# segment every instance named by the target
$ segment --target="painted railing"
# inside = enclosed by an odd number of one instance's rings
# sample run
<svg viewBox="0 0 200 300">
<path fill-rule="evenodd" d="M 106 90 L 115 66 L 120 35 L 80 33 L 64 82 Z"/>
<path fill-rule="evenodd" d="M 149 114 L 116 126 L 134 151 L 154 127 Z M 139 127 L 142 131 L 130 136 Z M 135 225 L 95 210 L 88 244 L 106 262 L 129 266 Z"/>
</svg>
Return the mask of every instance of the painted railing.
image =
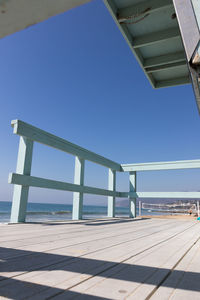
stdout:
<svg viewBox="0 0 200 300">
<path fill-rule="evenodd" d="M 84 194 L 90 194 L 108 196 L 108 217 L 115 217 L 115 198 L 129 198 L 130 208 L 129 216 L 133 218 L 136 217 L 136 198 L 193 198 L 200 199 L 200 192 L 136 192 L 136 172 L 141 171 L 198 168 L 200 168 L 200 160 L 155 163 L 133 164 L 119 164 L 95 153 L 85 149 L 47 132 L 19 120 L 15 120 L 11 122 L 14 133 L 20 136 L 16 173 L 9 173 L 9 183 L 14 184 L 14 188 L 11 215 L 11 223 L 21 222 L 25 222 L 28 197 L 29 187 L 36 187 L 68 191 L 73 192 L 73 207 L 72 216 L 73 220 L 77 220 L 82 219 L 83 197 Z M 69 183 L 31 176 L 31 170 L 33 151 L 33 147 L 34 141 L 60 150 L 75 156 L 75 166 L 74 183 Z M 86 186 L 84 184 L 84 166 L 86 160 L 90 161 L 108 168 L 108 189 L 104 189 Z M 128 192 L 116 192 L 116 172 L 129 172 L 129 179 L 130 187 Z"/>
</svg>

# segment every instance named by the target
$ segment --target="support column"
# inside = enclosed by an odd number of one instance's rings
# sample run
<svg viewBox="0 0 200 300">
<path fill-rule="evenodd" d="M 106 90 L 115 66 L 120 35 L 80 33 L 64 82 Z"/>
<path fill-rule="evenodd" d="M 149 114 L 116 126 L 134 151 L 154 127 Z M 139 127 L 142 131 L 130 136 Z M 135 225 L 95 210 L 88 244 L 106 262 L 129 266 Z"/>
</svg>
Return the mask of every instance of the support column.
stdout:
<svg viewBox="0 0 200 300">
<path fill-rule="evenodd" d="M 12 203 L 11 216 L 10 222 L 12 223 L 25 222 L 26 216 L 27 203 L 28 199 L 29 186 L 18 185 L 14 185 L 13 199 Z M 31 172 L 32 159 L 33 147 L 33 141 L 29 139 L 24 137 L 20 137 L 18 156 L 17 164 L 16 173 L 20 174 L 27 175 L 29 176 Z"/>
<path fill-rule="evenodd" d="M 199 0 L 192 0 L 192 3 L 196 19 L 199 29 L 200 27 L 200 5 Z"/>
<path fill-rule="evenodd" d="M 142 203 L 140 199 L 139 204 L 139 215 L 141 218 L 142 212 Z"/>
<path fill-rule="evenodd" d="M 200 30 L 200 4 L 199 0 L 192 0 L 192 4 L 196 20 L 198 27 L 199 32 Z M 199 42 L 195 52 L 193 56 L 193 60 L 192 63 L 199 66 L 200 62 L 200 40 L 199 41 Z M 200 38 L 200 34 L 199 33 L 199 38 Z"/>
<path fill-rule="evenodd" d="M 109 169 L 108 186 L 108 190 L 115 191 L 116 191 L 116 171 L 112 170 L 113 169 Z M 115 197 L 112 196 L 108 196 L 108 211 L 107 213 L 108 217 L 115 217 Z"/>
<path fill-rule="evenodd" d="M 82 219 L 83 200 L 83 193 L 81 192 L 74 192 L 73 195 L 73 204 L 72 219 L 74 220 L 78 220 Z M 75 171 L 74 180 L 74 184 L 82 185 L 83 187 L 84 181 L 84 167 L 85 163 L 84 159 L 77 157 L 75 159 Z"/>
<path fill-rule="evenodd" d="M 197 201 L 197 216 L 200 217 L 200 210 L 199 201 Z"/>
<path fill-rule="evenodd" d="M 136 216 L 136 198 L 132 198 L 131 196 L 131 192 L 136 192 L 136 173 L 135 171 L 131 171 L 130 173 L 129 171 L 129 193 L 130 191 L 129 200 L 129 214 L 130 218 L 135 218 Z"/>
<path fill-rule="evenodd" d="M 173 2 L 182 38 L 184 47 L 186 54 L 189 70 L 191 77 L 194 91 L 196 98 L 197 105 L 200 113 L 200 85 L 199 81 L 200 75 L 199 77 L 200 67 L 200 0 L 173 0 Z"/>
</svg>

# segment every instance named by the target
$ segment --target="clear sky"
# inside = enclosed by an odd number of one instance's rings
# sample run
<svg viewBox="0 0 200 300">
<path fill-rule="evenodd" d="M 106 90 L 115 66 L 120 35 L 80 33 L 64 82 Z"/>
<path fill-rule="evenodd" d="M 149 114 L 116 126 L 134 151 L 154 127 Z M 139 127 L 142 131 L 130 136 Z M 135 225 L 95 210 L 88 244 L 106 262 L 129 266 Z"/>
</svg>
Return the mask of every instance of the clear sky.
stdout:
<svg viewBox="0 0 200 300">
<path fill-rule="evenodd" d="M 15 172 L 19 137 L 12 134 L 10 123 L 11 119 L 20 119 L 59 136 L 120 163 L 161 161 L 195 159 L 200 158 L 200 118 L 198 114 L 191 85 L 157 90 L 153 90 L 101 0 L 96 0 L 90 3 L 72 10 L 0 40 L 1 75 L 0 104 L 1 102 L 0 135 L 1 146 L 0 151 L 0 201 L 10 201 L 12 197 L 12 187 L 7 184 L 8 172 Z M 145 191 L 157 190 L 162 191 L 175 191 L 200 190 L 200 170 L 187 170 L 185 171 L 176 171 L 141 173 L 138 177 L 138 189 Z M 35 143 L 32 175 L 66 181 L 73 182 L 74 162 L 74 157 Z M 71 203 L 71 194 L 62 192 L 37 189 L 31 189 L 29 201 L 39 202 Z M 107 169 L 87 162 L 86 167 L 86 180 L 85 184 L 100 187 L 107 187 Z M 127 191 L 128 187 L 128 178 L 126 174 L 120 174 L 117 178 L 118 190 Z M 86 196 L 86 203 L 102 204 L 106 202 L 103 197 Z"/>
</svg>

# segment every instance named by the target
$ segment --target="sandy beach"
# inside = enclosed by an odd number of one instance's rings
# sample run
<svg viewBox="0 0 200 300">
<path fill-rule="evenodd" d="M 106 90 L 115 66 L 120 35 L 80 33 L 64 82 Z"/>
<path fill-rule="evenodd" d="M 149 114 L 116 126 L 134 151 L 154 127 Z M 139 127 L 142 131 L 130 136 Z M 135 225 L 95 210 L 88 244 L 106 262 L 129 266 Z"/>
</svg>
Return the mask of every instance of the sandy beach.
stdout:
<svg viewBox="0 0 200 300">
<path fill-rule="evenodd" d="M 196 220 L 197 218 L 197 216 L 191 215 L 144 215 L 140 217 L 145 218 L 152 218 L 167 219 L 171 219 L 186 220 Z"/>
</svg>

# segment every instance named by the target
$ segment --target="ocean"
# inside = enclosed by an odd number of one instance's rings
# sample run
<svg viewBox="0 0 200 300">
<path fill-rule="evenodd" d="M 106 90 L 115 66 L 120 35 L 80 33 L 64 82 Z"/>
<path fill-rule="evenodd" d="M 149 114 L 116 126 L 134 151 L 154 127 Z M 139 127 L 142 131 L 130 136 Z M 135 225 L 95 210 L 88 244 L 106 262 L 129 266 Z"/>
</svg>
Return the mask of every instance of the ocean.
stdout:
<svg viewBox="0 0 200 300">
<path fill-rule="evenodd" d="M 27 209 L 27 213 L 26 222 L 32 222 L 55 221 L 59 221 L 68 220 L 72 219 L 72 205 L 68 204 L 60 204 L 38 203 L 28 203 Z M 83 208 L 83 218 L 86 219 L 106 217 L 107 213 L 107 206 L 98 206 L 84 205 Z M 0 201 L 0 223 L 4 223 L 9 222 L 10 218 L 11 207 L 12 203 L 10 202 L 6 202 Z M 127 207 L 116 207 L 116 216 L 128 216 L 129 211 Z"/>
</svg>

